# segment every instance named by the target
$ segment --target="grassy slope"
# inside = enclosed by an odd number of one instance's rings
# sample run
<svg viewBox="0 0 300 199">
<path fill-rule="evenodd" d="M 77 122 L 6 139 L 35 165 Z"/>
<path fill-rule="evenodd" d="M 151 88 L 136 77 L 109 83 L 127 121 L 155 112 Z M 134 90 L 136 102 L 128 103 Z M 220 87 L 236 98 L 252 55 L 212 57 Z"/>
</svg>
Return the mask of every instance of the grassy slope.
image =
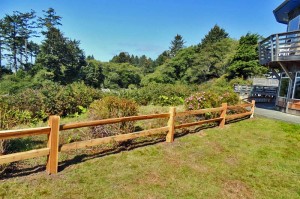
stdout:
<svg viewBox="0 0 300 199">
<path fill-rule="evenodd" d="M 300 126 L 262 118 L 257 118 L 225 126 L 223 130 L 217 128 L 179 138 L 172 144 L 162 143 L 116 154 L 90 160 L 68 167 L 55 176 L 49 176 L 42 172 L 35 175 L 10 179 L 0 182 L 0 197 L 11 198 L 300 198 Z"/>
</svg>

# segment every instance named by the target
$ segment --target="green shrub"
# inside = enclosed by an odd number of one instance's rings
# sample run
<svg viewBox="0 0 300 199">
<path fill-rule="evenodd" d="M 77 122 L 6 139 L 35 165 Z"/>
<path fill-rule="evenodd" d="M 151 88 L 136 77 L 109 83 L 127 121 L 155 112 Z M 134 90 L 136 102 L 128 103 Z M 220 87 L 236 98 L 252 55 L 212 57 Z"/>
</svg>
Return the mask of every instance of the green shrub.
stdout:
<svg viewBox="0 0 300 199">
<path fill-rule="evenodd" d="M 157 101 L 158 105 L 165 106 L 169 106 L 174 105 L 174 106 L 183 104 L 184 102 L 184 98 L 176 96 L 170 97 L 163 95 L 159 96 L 159 97 Z"/>
<path fill-rule="evenodd" d="M 25 89 L 24 91 L 11 96 L 10 99 L 11 103 L 11 107 L 14 107 L 20 110 L 26 111 L 30 112 L 32 118 L 36 120 L 45 119 L 47 116 L 45 112 L 44 98 L 45 98 L 43 94 L 38 90 L 29 89 Z"/>
<path fill-rule="evenodd" d="M 222 94 L 215 93 L 215 92 L 210 91 L 208 92 L 201 92 L 193 94 L 189 97 L 185 99 L 185 106 L 187 110 L 194 110 L 210 108 L 220 107 L 222 103 L 226 103 L 229 105 L 234 105 L 238 103 L 239 102 L 239 98 L 237 94 L 233 92 L 226 92 Z"/>
<path fill-rule="evenodd" d="M 125 98 L 135 100 L 138 104 L 143 105 L 153 104 L 154 105 L 164 105 L 162 106 L 176 105 L 183 104 L 183 100 L 180 98 L 184 99 L 192 93 L 196 91 L 196 86 L 192 85 L 176 84 L 166 84 L 152 83 L 144 87 L 137 89 L 122 91 L 121 91 L 120 95 Z"/>
<path fill-rule="evenodd" d="M 137 115 L 138 113 L 138 105 L 134 101 L 113 96 L 107 96 L 102 99 L 94 101 L 90 106 L 88 112 L 88 117 L 94 120 L 99 119 L 116 118 Z M 134 122 L 122 122 L 115 124 L 95 127 L 92 131 L 93 137 L 103 137 L 112 135 L 130 133 L 134 131 Z"/>
<path fill-rule="evenodd" d="M 17 125 L 26 124 L 30 123 L 31 119 L 31 113 L 28 111 L 23 111 L 11 106 L 11 102 L 8 97 L 0 97 L 0 130 L 5 130 L 10 129 Z M 7 150 L 9 144 L 9 140 L 0 140 L 0 155 L 4 154 L 8 151 Z M 4 169 L 6 167 L 2 165 L 0 168 L 0 171 Z"/>
<path fill-rule="evenodd" d="M 54 115 L 54 114 L 63 116 L 76 114 L 80 114 L 84 108 L 87 108 L 93 101 L 102 97 L 102 91 L 87 86 L 83 83 L 73 83 L 66 86 L 62 86 L 58 84 L 53 83 L 44 86 L 41 91 L 44 96 L 44 101 L 45 113 L 48 115 Z"/>
</svg>

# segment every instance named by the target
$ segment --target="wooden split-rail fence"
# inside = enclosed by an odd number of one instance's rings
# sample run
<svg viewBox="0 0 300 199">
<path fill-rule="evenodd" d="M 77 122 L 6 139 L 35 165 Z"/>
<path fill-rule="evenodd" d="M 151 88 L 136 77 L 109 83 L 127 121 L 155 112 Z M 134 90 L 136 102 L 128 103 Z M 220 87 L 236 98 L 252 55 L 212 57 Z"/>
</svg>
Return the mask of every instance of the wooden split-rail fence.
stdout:
<svg viewBox="0 0 300 199">
<path fill-rule="evenodd" d="M 171 106 L 169 113 L 124 117 L 81 122 L 65 124 L 60 124 L 60 116 L 50 116 L 49 118 L 48 127 L 44 127 L 25 129 L 0 131 L 0 140 L 3 139 L 19 138 L 27 136 L 33 136 L 46 134 L 48 137 L 47 147 L 45 148 L 10 154 L 0 156 L 0 164 L 4 164 L 22 160 L 44 156 L 47 156 L 46 170 L 48 174 L 56 174 L 58 171 L 58 160 L 59 152 L 61 152 L 104 144 L 114 141 L 118 142 L 132 139 L 142 137 L 158 134 L 163 132 L 167 132 L 166 138 L 166 142 L 173 142 L 174 140 L 175 129 L 183 128 L 215 122 L 219 122 L 219 127 L 223 128 L 226 120 L 231 120 L 241 118 L 248 116 L 253 117 L 255 102 L 253 99 L 252 103 L 249 103 L 232 106 L 227 106 L 227 103 L 223 103 L 221 107 L 180 112 L 176 112 L 175 108 Z M 169 118 L 167 126 L 125 134 L 118 135 L 82 141 L 73 142 L 59 146 L 59 132 L 66 130 L 85 127 L 91 127 L 101 125 L 112 124 L 122 122 L 153 119 L 157 119 L 158 118 Z M 174 120 L 179 117 L 209 113 L 213 113 L 214 112 L 221 112 L 220 117 L 195 122 L 176 125 Z M 240 107 L 251 107 L 251 110 L 246 112 L 232 115 L 226 115 L 227 109 L 234 109 Z"/>
</svg>

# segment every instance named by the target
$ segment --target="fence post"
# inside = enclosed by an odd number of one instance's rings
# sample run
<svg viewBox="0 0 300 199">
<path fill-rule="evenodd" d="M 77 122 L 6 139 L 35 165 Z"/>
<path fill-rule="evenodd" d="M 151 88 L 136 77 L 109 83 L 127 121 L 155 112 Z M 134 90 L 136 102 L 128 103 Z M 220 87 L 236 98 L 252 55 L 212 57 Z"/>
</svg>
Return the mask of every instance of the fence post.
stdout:
<svg viewBox="0 0 300 199">
<path fill-rule="evenodd" d="M 253 118 L 255 105 L 255 100 L 252 100 L 251 103 L 252 104 L 251 111 L 252 114 L 251 114 L 250 118 Z"/>
<path fill-rule="evenodd" d="M 58 156 L 59 138 L 59 131 L 60 117 L 58 116 L 50 116 L 49 119 L 48 123 L 51 129 L 48 138 L 48 142 L 47 147 L 50 148 L 50 154 L 49 152 L 46 168 L 46 170 L 48 174 L 56 174 L 58 171 Z"/>
<path fill-rule="evenodd" d="M 222 103 L 222 108 L 223 108 L 220 116 L 222 119 L 219 125 L 220 128 L 223 128 L 225 124 L 226 117 L 227 107 L 227 103 Z"/>
<path fill-rule="evenodd" d="M 171 107 L 169 112 L 170 114 L 170 115 L 168 123 L 169 130 L 167 135 L 166 138 L 166 142 L 170 142 L 169 143 L 174 141 L 175 125 L 176 107 L 175 109 L 175 107 Z"/>
</svg>

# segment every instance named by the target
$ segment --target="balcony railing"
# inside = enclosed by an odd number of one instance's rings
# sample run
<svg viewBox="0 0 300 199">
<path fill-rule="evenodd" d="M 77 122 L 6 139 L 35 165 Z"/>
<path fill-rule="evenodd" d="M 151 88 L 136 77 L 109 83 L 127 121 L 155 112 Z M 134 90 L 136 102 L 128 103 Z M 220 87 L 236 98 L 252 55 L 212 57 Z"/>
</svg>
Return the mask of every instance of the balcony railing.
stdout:
<svg viewBox="0 0 300 199">
<path fill-rule="evenodd" d="M 272 35 L 260 42 L 259 43 L 259 54 L 260 64 L 264 65 L 270 63 L 270 62 L 283 61 L 300 61 L 300 29 L 299 31 L 287 32 L 283 33 L 275 34 Z"/>
</svg>

